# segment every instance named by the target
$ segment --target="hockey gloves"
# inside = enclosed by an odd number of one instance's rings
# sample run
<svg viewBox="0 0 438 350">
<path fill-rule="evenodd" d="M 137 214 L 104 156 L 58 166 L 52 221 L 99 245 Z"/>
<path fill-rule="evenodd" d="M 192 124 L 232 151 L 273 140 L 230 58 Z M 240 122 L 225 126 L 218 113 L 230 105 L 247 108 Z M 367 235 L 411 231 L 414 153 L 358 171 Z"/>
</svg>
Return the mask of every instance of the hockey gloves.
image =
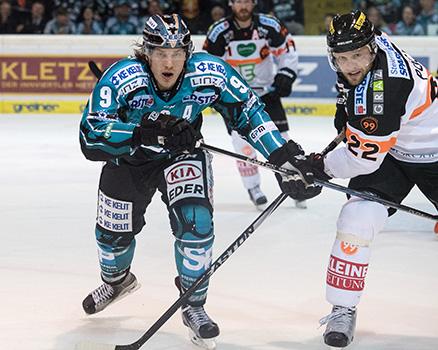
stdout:
<svg viewBox="0 0 438 350">
<path fill-rule="evenodd" d="M 292 91 L 292 85 L 297 77 L 296 73 L 292 70 L 288 68 L 281 68 L 274 77 L 274 81 L 272 86 L 275 90 L 272 93 L 280 97 L 286 97 L 290 95 Z"/>
<path fill-rule="evenodd" d="M 324 170 L 324 159 L 322 155 L 318 153 L 310 153 L 312 154 L 306 156 L 308 163 L 310 166 L 315 178 L 326 181 L 330 180 L 332 177 L 327 174 Z"/>
<path fill-rule="evenodd" d="M 268 160 L 273 164 L 286 169 L 296 171 L 296 175 L 288 175 L 276 173 L 275 175 L 282 191 L 287 194 L 292 198 L 298 200 L 305 200 L 316 196 L 321 192 L 322 188 L 313 183 L 313 175 L 312 170 L 308 162 L 300 145 L 292 141 L 289 141 L 278 149 L 271 153 Z"/>
<path fill-rule="evenodd" d="M 153 112 L 145 115 L 143 117 L 140 125 L 134 129 L 133 140 L 133 145 L 155 145 L 159 144 L 168 149 L 173 153 L 180 152 L 187 150 L 193 153 L 198 137 L 198 133 L 186 119 L 177 118 L 167 114 Z"/>
</svg>

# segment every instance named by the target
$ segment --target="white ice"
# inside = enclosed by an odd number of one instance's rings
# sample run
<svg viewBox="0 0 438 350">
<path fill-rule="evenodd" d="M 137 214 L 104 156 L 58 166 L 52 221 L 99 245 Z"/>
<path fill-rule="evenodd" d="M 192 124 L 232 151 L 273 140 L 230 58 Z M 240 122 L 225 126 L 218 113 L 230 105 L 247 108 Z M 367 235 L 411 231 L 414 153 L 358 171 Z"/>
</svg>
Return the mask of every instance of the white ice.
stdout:
<svg viewBox="0 0 438 350">
<path fill-rule="evenodd" d="M 137 237 L 137 249 L 132 268 L 143 286 L 140 290 L 99 314 L 87 318 L 81 307 L 82 299 L 100 283 L 94 235 L 94 225 L 97 187 L 101 164 L 88 161 L 81 155 L 78 139 L 79 115 L 29 116 L 3 115 L 0 119 L 0 143 L 2 151 L 0 173 L 1 252 L 0 257 L 0 349 L 11 350 L 72 350 L 76 343 L 84 340 L 118 344 L 130 343 L 139 338 L 178 297 L 173 281 L 175 274 L 172 238 L 165 208 L 157 195 L 147 212 L 147 225 Z M 325 299 L 325 270 L 335 233 L 336 217 L 345 199 L 343 194 L 327 189 L 318 197 L 308 202 L 308 210 L 295 209 L 290 199 L 279 208 L 212 277 L 206 310 L 221 327 L 218 350 L 309 350 L 326 349 L 321 338 L 323 328 L 318 329 L 318 320 L 331 310 Z M 434 222 L 404 213 L 399 213 L 390 218 L 383 232 L 375 239 L 365 293 L 359 306 L 356 336 L 350 350 L 438 350 L 438 241 L 433 233 Z M 216 239 L 214 257 L 218 256 L 259 214 L 249 202 L 232 159 L 216 155 L 214 160 L 215 178 L 215 219 Z M 331 118 L 297 118 L 290 118 L 291 134 L 308 151 L 320 151 L 335 135 Z M 144 349 L 194 349 L 187 339 L 187 332 L 177 313 L 145 344 Z M 231 150 L 231 145 L 221 120 L 213 116 L 205 119 L 204 134 L 208 143 Z M 416 188 L 403 203 L 434 214 L 434 208 Z M 280 191 L 272 174 L 262 169 L 262 187 L 272 201 Z"/>
</svg>

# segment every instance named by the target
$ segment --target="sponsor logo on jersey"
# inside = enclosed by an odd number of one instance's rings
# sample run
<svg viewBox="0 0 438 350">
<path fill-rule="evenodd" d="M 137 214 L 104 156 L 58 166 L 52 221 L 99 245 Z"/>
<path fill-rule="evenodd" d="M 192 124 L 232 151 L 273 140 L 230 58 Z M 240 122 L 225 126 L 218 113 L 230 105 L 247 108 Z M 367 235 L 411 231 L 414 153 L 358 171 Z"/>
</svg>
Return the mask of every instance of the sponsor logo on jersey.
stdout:
<svg viewBox="0 0 438 350">
<path fill-rule="evenodd" d="M 384 99 L 384 95 L 383 91 L 381 92 L 379 92 L 373 91 L 373 102 L 379 102 L 383 103 Z"/>
<path fill-rule="evenodd" d="M 355 88 L 354 99 L 354 104 L 355 114 L 358 115 L 365 115 L 367 112 L 367 89 L 370 77 L 369 73 L 364 80 Z"/>
<path fill-rule="evenodd" d="M 368 268 L 368 264 L 361 264 L 354 262 L 341 259 L 335 256 L 331 255 L 329 265 L 327 272 L 327 277 L 326 281 L 328 285 L 340 289 L 354 291 L 359 291 L 363 290 L 365 283 L 365 278 L 367 274 Z"/>
<path fill-rule="evenodd" d="M 136 73 L 144 73 L 142 68 L 141 65 L 137 64 L 133 64 L 126 67 L 124 67 L 113 74 L 113 75 L 110 79 L 112 84 L 117 87 L 125 81 L 131 78 L 135 75 L 139 75 Z"/>
<path fill-rule="evenodd" d="M 147 107 L 151 107 L 154 103 L 154 97 L 151 95 L 138 95 L 128 102 L 128 103 L 132 110 L 133 109 L 141 109 Z"/>
<path fill-rule="evenodd" d="M 145 87 L 149 85 L 149 81 L 147 77 L 140 77 L 142 78 L 137 78 L 125 84 L 121 88 L 118 93 L 120 95 L 125 95 L 134 90 L 140 87 Z"/>
<path fill-rule="evenodd" d="M 237 47 L 237 51 L 239 54 L 240 55 L 244 57 L 247 57 L 251 55 L 255 52 L 257 48 L 255 44 L 253 43 L 249 43 L 247 44 L 238 44 Z"/>
<path fill-rule="evenodd" d="M 229 28 L 229 24 L 228 21 L 222 21 L 224 22 L 220 23 L 214 27 L 214 28 L 208 35 L 208 39 L 212 42 L 214 43 L 217 39 L 220 34 L 224 31 Z"/>
<path fill-rule="evenodd" d="M 225 81 L 223 78 L 214 76 L 196 76 L 190 79 L 192 87 L 203 86 L 215 86 L 221 89 L 223 89 L 225 85 Z"/>
<path fill-rule="evenodd" d="M 378 121 L 376 118 L 370 117 L 365 117 L 360 120 L 360 122 L 362 129 L 368 134 L 372 134 L 377 130 L 378 126 Z"/>
<path fill-rule="evenodd" d="M 374 81 L 379 80 L 383 80 L 383 71 L 382 69 L 378 69 L 373 72 L 373 79 Z"/>
<path fill-rule="evenodd" d="M 214 102 L 218 97 L 214 92 L 202 93 L 203 92 L 194 91 L 192 95 L 186 96 L 183 98 L 183 102 L 194 102 L 198 104 L 204 105 L 205 104 L 210 104 Z"/>
<path fill-rule="evenodd" d="M 170 166 L 164 170 L 164 174 L 167 185 L 167 193 L 170 206 L 177 201 L 186 198 L 205 198 L 205 193 L 202 168 L 202 162 L 194 160 L 193 161 L 187 160 Z"/>
<path fill-rule="evenodd" d="M 264 135 L 272 131 L 277 130 L 277 127 L 276 127 L 274 122 L 270 121 L 271 122 L 264 123 L 258 126 L 249 133 L 251 140 L 255 143 Z"/>
<path fill-rule="evenodd" d="M 373 104 L 373 114 L 376 115 L 383 115 L 384 109 L 384 105 L 382 104 Z"/>
<path fill-rule="evenodd" d="M 225 68 L 222 64 L 216 62 L 210 61 L 203 61 L 196 64 L 196 70 L 197 72 L 206 73 L 214 73 L 219 74 L 225 77 L 227 76 Z"/>
<path fill-rule="evenodd" d="M 376 40 L 380 47 L 386 52 L 388 67 L 388 76 L 409 79 L 409 75 L 406 64 L 404 60 L 398 51 L 396 51 L 394 47 L 390 41 L 386 37 L 382 36 L 376 36 Z"/>
<path fill-rule="evenodd" d="M 271 17 L 266 15 L 260 15 L 259 19 L 261 24 L 272 27 L 278 32 L 280 32 L 281 27 L 278 21 Z"/>
<path fill-rule="evenodd" d="M 375 93 L 376 91 L 383 92 L 384 90 L 384 84 L 383 80 L 377 80 L 379 81 L 374 81 L 372 85 L 372 89 Z"/>
</svg>

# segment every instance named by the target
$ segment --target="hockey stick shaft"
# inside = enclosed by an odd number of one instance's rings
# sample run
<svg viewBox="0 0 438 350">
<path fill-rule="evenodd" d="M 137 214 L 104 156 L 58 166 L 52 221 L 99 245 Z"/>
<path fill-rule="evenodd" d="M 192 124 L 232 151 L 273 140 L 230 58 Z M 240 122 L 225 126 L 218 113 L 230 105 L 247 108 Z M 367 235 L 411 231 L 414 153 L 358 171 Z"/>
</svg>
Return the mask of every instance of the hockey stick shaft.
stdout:
<svg viewBox="0 0 438 350">
<path fill-rule="evenodd" d="M 379 197 L 371 193 L 356 190 L 323 180 L 315 179 L 314 182 L 319 185 L 325 187 L 353 196 L 355 196 L 367 200 L 376 202 L 397 210 L 403 211 L 417 216 L 436 221 L 438 220 L 438 215 L 434 215 L 405 205 L 396 203 Z M 203 143 L 200 147 L 211 152 L 224 155 L 255 165 L 266 168 L 275 172 L 283 174 L 288 174 L 293 175 L 294 171 L 280 167 L 268 162 L 264 162 L 222 149 Z"/>
<path fill-rule="evenodd" d="M 237 238 L 212 264 L 192 285 L 192 286 L 183 293 L 178 300 L 176 300 L 152 326 L 134 343 L 126 345 L 116 345 L 114 350 L 137 350 L 160 329 L 163 324 L 179 309 L 198 288 L 217 271 L 219 267 L 225 263 L 228 259 L 252 234 L 280 205 L 288 196 L 282 193 L 241 233 Z"/>
</svg>

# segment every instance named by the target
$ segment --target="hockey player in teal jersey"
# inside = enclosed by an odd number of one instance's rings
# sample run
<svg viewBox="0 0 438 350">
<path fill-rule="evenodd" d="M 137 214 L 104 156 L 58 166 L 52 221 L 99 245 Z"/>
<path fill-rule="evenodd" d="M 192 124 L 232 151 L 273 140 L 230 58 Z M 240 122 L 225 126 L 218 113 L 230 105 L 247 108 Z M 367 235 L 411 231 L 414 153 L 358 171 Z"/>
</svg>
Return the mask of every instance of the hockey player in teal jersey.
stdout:
<svg viewBox="0 0 438 350">
<path fill-rule="evenodd" d="M 313 184 L 313 175 L 308 169 L 308 164 L 299 145 L 292 141 L 286 142 L 264 109 L 264 105 L 234 69 L 219 58 L 206 53 L 194 53 L 189 31 L 179 16 L 175 14 L 166 16 L 154 15 L 145 24 L 142 43 L 135 49 L 135 55 L 116 62 L 104 72 L 92 92 L 81 121 L 80 130 L 81 149 L 87 159 L 106 162 L 102 170 L 99 185 L 97 222 L 95 230 L 103 284 L 89 294 L 83 301 L 84 312 L 91 314 L 101 311 L 111 303 L 137 288 L 137 279 L 130 270 L 135 248 L 135 237 L 145 224 L 144 214 L 157 188 L 168 211 L 172 232 L 175 237 L 174 250 L 178 275 L 177 280 L 180 291 L 186 290 L 211 264 L 214 237 L 212 196 L 213 192 L 213 180 L 210 154 L 195 145 L 201 137 L 202 111 L 210 105 L 222 114 L 231 128 L 235 130 L 274 164 L 299 171 L 301 176 L 277 176 L 282 191 L 297 199 L 308 199 L 320 193 L 321 188 Z M 219 335 L 219 328 L 206 313 L 203 307 L 206 301 L 208 281 L 188 299 L 188 303 L 182 307 L 183 322 L 193 333 L 193 340 L 202 345 Z"/>
</svg>

